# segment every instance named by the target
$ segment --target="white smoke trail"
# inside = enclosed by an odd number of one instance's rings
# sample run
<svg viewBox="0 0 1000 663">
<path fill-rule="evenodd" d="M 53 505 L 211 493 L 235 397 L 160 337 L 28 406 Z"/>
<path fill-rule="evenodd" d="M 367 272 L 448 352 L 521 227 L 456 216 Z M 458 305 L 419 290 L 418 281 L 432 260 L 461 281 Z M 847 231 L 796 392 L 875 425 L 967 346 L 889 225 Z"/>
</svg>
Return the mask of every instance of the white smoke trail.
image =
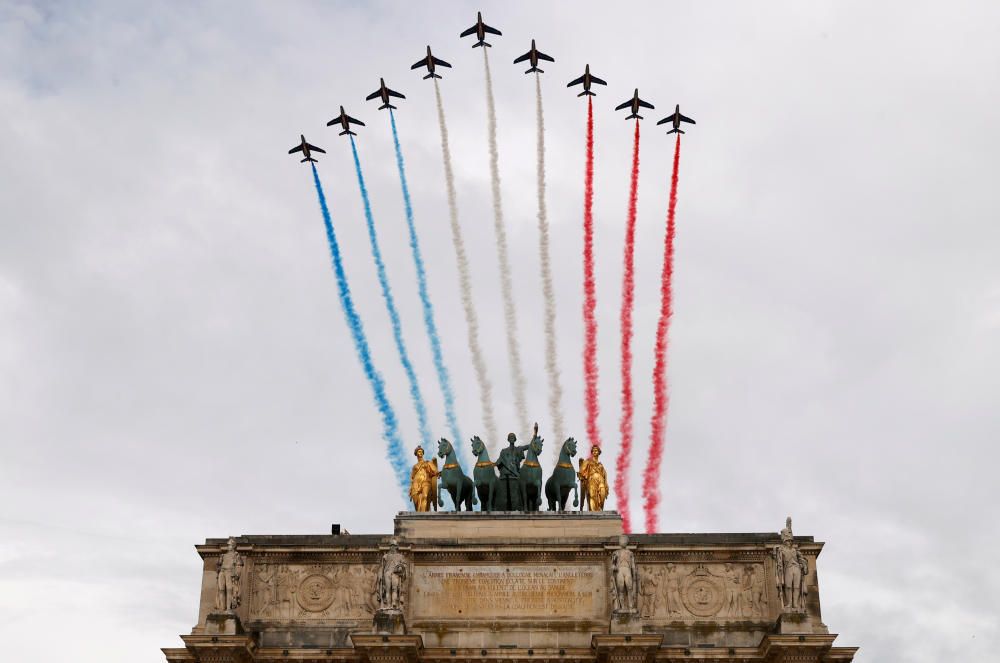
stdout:
<svg viewBox="0 0 1000 663">
<path fill-rule="evenodd" d="M 540 74 L 536 72 L 537 171 L 538 219 L 540 267 L 544 304 L 544 330 L 546 357 L 546 368 L 549 386 L 549 406 L 554 436 L 553 453 L 557 459 L 564 439 L 564 423 L 562 409 L 562 392 L 558 362 L 555 326 L 556 326 L 556 309 L 551 266 L 549 227 L 547 218 L 545 166 L 544 120 Z"/>
<path fill-rule="evenodd" d="M 492 399 L 492 386 L 489 379 L 483 354 L 479 342 L 479 326 L 472 296 L 469 266 L 462 233 L 459 223 L 456 194 L 447 127 L 442 99 L 437 79 L 433 79 L 434 83 L 442 150 L 450 224 L 459 277 L 460 292 L 467 329 L 467 340 L 479 389 L 484 431 L 488 443 L 495 445 L 499 444 Z M 464 444 L 464 441 L 456 441 L 456 444 Z"/>
<path fill-rule="evenodd" d="M 509 367 L 514 394 L 515 407 L 521 431 L 528 431 L 529 425 L 525 394 L 525 381 L 522 368 L 517 332 L 517 313 L 514 300 L 506 233 L 501 202 L 498 163 L 496 116 L 492 82 L 488 59 L 488 49 L 483 48 L 487 101 L 491 183 L 494 217 L 494 226 L 500 274 L 505 323 Z"/>
</svg>

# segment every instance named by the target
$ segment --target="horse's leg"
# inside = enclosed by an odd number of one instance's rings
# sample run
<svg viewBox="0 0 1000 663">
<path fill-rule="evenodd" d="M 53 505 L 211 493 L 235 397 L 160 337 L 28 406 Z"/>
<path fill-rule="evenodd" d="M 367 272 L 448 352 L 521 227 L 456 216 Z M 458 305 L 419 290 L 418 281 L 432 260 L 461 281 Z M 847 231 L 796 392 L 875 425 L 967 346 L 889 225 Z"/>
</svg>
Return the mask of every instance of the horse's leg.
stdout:
<svg viewBox="0 0 1000 663">
<path fill-rule="evenodd" d="M 578 487 L 575 479 L 572 484 L 572 488 L 574 496 L 573 506 L 575 507 L 579 505 L 579 500 Z"/>
</svg>

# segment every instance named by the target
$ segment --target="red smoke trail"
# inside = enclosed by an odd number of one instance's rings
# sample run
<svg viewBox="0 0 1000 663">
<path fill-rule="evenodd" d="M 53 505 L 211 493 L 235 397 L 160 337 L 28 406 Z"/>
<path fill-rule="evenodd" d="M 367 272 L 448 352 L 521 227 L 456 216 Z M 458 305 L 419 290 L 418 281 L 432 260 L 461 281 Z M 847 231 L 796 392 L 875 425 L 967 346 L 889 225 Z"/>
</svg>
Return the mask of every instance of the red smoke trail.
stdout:
<svg viewBox="0 0 1000 663">
<path fill-rule="evenodd" d="M 624 252 L 624 267 L 620 318 L 621 336 L 621 394 L 622 398 L 620 428 L 621 447 L 616 464 L 615 493 L 625 532 L 631 531 L 628 491 L 628 476 L 630 468 L 634 409 L 631 374 L 632 362 L 632 320 L 634 301 L 634 245 L 638 190 L 640 129 L 638 118 L 635 126 L 630 187 Z"/>
<path fill-rule="evenodd" d="M 593 445 L 601 446 L 600 432 L 598 426 L 599 404 L 598 393 L 598 370 L 596 358 L 597 338 L 597 326 L 595 314 L 596 304 L 593 247 L 593 195 L 594 155 L 592 98 L 588 96 L 588 110 L 586 136 L 586 153 L 584 215 L 584 301 L 583 315 L 585 330 L 584 356 L 586 424 L 588 438 Z"/>
<path fill-rule="evenodd" d="M 664 258 L 661 281 L 661 311 L 656 333 L 654 374 L 654 409 L 651 425 L 651 439 L 648 463 L 645 469 L 643 492 L 645 503 L 645 523 L 647 533 L 654 533 L 657 529 L 658 511 L 660 499 L 659 484 L 660 469 L 664 445 L 669 397 L 667 388 L 666 369 L 669 323 L 672 315 L 672 283 L 675 228 L 675 214 L 677 198 L 678 172 L 680 153 L 680 133 L 676 138 L 667 217 L 667 225 L 664 248 Z"/>
</svg>

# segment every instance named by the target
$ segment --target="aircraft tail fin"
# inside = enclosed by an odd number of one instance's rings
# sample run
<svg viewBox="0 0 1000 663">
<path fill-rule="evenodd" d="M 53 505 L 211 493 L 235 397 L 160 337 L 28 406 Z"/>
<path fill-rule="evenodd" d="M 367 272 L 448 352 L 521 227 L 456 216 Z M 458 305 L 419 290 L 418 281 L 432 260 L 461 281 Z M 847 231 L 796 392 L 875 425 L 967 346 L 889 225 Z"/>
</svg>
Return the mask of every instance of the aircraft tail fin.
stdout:
<svg viewBox="0 0 1000 663">
<path fill-rule="evenodd" d="M 537 67 L 532 67 L 525 71 L 525 74 L 527 74 L 535 72 L 540 73 L 544 73 L 544 71 Z"/>
<path fill-rule="evenodd" d="M 423 80 L 431 79 L 434 78 L 439 79 L 443 78 L 441 76 L 434 73 L 429 73 L 423 77 Z"/>
<path fill-rule="evenodd" d="M 596 96 L 596 93 L 593 92 L 589 90 L 585 90 L 577 95 L 579 97 L 587 95 L 588 96 Z"/>
<path fill-rule="evenodd" d="M 391 104 L 386 103 L 382 105 L 378 108 L 379 110 L 386 109 L 386 108 L 395 110 L 397 107 Z"/>
<path fill-rule="evenodd" d="M 668 135 L 674 133 L 683 134 L 686 132 L 678 128 L 674 128 L 676 129 L 672 129 L 667 132 Z"/>
<path fill-rule="evenodd" d="M 481 41 L 473 45 L 473 48 L 480 47 L 491 47 L 491 44 L 488 43 L 484 41 Z"/>
<path fill-rule="evenodd" d="M 642 116 L 635 113 L 628 115 L 626 118 L 626 120 L 635 118 L 640 120 L 644 119 L 643 116 Z"/>
<path fill-rule="evenodd" d="M 304 158 L 299 162 L 302 163 L 306 162 L 310 162 L 319 163 L 316 159 L 309 157 L 305 158 Z"/>
<path fill-rule="evenodd" d="M 341 131 L 338 135 L 342 136 L 345 135 L 350 135 L 354 136 L 358 135 L 354 132 L 349 130 L 343 130 L 345 131 Z"/>
</svg>

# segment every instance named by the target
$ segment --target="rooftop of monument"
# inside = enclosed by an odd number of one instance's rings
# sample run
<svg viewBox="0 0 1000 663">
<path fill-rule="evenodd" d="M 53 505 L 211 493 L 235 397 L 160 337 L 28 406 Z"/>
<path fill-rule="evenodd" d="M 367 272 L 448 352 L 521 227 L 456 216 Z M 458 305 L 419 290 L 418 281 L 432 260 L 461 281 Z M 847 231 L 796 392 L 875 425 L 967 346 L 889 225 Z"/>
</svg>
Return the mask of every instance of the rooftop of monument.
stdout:
<svg viewBox="0 0 1000 663">
<path fill-rule="evenodd" d="M 395 537 L 403 546 L 416 542 L 441 546 L 461 546 L 476 542 L 488 542 L 492 544 L 543 543 L 549 544 L 593 542 L 603 540 L 609 544 L 617 542 L 617 537 L 623 534 L 621 518 L 617 512 L 599 512 L 399 512 L 395 519 L 394 532 L 382 534 L 306 534 L 244 535 L 235 537 L 238 544 L 267 547 L 377 548 L 386 545 Z M 650 534 L 628 534 L 630 542 L 642 546 L 729 546 L 775 544 L 781 542 L 778 532 L 727 532 L 705 533 L 663 532 Z M 226 544 L 226 538 L 208 538 L 204 547 L 215 548 Z M 812 536 L 795 536 L 796 542 L 821 546 Z"/>
</svg>

